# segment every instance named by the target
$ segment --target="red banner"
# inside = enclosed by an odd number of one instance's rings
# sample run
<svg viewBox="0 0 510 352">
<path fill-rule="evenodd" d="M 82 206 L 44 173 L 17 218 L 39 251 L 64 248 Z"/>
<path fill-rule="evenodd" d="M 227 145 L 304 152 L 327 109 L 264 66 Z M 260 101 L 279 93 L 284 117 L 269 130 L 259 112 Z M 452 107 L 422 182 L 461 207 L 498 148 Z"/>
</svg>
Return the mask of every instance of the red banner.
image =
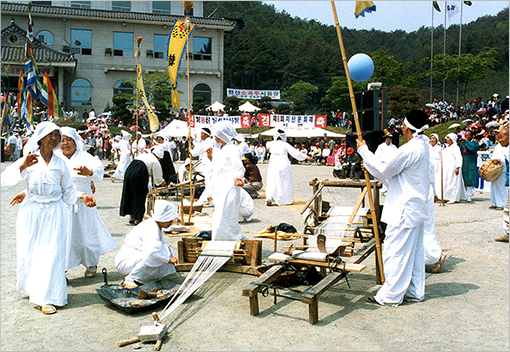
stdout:
<svg viewBox="0 0 510 352">
<path fill-rule="evenodd" d="M 241 114 L 241 128 L 249 128 L 251 125 L 250 120 L 251 122 L 251 118 L 249 114 Z"/>
<path fill-rule="evenodd" d="M 195 115 L 190 115 L 188 114 L 186 115 L 187 119 L 187 123 L 188 127 L 195 128 Z"/>
<path fill-rule="evenodd" d="M 325 128 L 327 123 L 327 115 L 315 115 L 315 127 L 318 128 Z"/>
<path fill-rule="evenodd" d="M 258 113 L 259 121 L 259 127 L 270 127 L 271 125 L 271 115 L 269 114 Z"/>
</svg>

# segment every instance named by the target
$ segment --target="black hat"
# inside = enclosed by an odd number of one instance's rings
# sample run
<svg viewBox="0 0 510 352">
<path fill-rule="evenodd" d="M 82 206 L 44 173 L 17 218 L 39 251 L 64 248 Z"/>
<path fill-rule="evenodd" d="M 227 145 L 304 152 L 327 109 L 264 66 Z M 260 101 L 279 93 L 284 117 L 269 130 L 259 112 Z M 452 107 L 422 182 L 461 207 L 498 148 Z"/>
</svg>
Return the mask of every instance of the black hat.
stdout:
<svg viewBox="0 0 510 352">
<path fill-rule="evenodd" d="M 420 130 L 425 127 L 428 123 L 428 116 L 424 111 L 416 109 L 411 109 L 406 115 L 406 119 L 409 124 L 408 127 L 416 131 Z"/>
</svg>

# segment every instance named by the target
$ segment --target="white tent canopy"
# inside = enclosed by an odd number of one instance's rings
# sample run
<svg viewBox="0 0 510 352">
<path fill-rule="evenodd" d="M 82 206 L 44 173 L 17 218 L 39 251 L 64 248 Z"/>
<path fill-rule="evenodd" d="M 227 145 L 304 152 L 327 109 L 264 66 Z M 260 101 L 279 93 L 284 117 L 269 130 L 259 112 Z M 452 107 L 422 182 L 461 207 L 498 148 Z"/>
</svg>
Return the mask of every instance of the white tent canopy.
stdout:
<svg viewBox="0 0 510 352">
<path fill-rule="evenodd" d="M 240 106 L 239 106 L 238 110 L 242 112 L 254 112 L 259 110 L 261 109 L 255 106 L 251 103 L 248 101 L 246 102 Z"/>
<path fill-rule="evenodd" d="M 215 111 L 223 110 L 225 106 L 225 105 L 217 101 L 216 100 L 213 104 L 206 108 L 206 110 L 210 110 Z"/>
<path fill-rule="evenodd" d="M 320 128 L 286 128 L 277 127 L 261 133 L 261 135 L 268 136 L 273 136 L 277 134 L 279 129 L 283 129 L 288 137 L 328 137 L 345 138 L 346 135 L 333 132 Z"/>
<path fill-rule="evenodd" d="M 178 120 L 174 119 L 163 129 L 162 130 L 155 133 L 156 136 L 160 136 L 165 137 L 165 136 L 172 137 L 183 137 L 188 136 L 188 132 L 189 130 L 186 121 Z"/>
</svg>

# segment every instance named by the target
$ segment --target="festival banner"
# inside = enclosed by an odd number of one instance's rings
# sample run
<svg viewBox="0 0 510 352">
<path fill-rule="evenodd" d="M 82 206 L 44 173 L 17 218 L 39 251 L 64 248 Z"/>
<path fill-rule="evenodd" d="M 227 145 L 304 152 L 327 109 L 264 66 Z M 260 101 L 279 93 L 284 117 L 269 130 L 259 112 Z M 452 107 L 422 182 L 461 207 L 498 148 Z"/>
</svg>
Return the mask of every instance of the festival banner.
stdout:
<svg viewBox="0 0 510 352">
<path fill-rule="evenodd" d="M 271 122 L 270 127 L 280 127 L 284 128 L 290 125 L 294 125 L 297 127 L 316 128 L 316 115 L 279 115 L 275 114 L 271 116 Z M 325 126 L 325 122 L 323 125 Z"/>
<path fill-rule="evenodd" d="M 195 121 L 196 115 L 192 115 L 188 114 L 186 116 L 188 127 L 193 128 L 195 128 Z"/>
<path fill-rule="evenodd" d="M 251 125 L 251 116 L 248 114 L 241 114 L 241 128 L 249 128 Z"/>
<path fill-rule="evenodd" d="M 177 79 L 182 56 L 185 51 L 186 43 L 189 35 L 193 32 L 195 25 L 189 23 L 188 27 L 184 21 L 176 20 L 170 32 L 168 46 L 168 61 L 167 61 L 169 76 L 171 82 L 172 90 L 171 99 L 173 108 L 180 109 L 180 101 L 179 94 L 177 90 Z"/>
<path fill-rule="evenodd" d="M 325 128 L 327 123 L 327 115 L 315 115 L 315 127 L 318 128 Z"/>
<path fill-rule="evenodd" d="M 240 99 L 260 99 L 266 96 L 274 100 L 280 100 L 280 90 L 261 90 L 245 89 L 241 89 L 227 88 L 227 97 L 234 96 Z"/>
<path fill-rule="evenodd" d="M 48 115 L 61 118 L 64 118 L 64 113 L 58 101 L 58 99 L 54 90 L 50 79 L 47 73 L 48 72 L 44 72 L 43 81 L 42 88 L 43 86 L 43 93 L 46 89 L 47 101 L 48 111 Z"/>
<path fill-rule="evenodd" d="M 143 82 L 142 69 L 140 63 L 137 66 L 137 89 L 141 95 L 141 98 L 144 104 L 147 114 L 150 126 L 150 130 L 155 133 L 159 128 L 159 120 L 157 116 L 151 107 L 146 96 Z"/>
<path fill-rule="evenodd" d="M 198 115 L 191 115 L 191 119 L 189 119 L 188 124 L 189 127 L 194 128 L 210 127 L 216 123 L 223 121 L 228 121 L 232 123 L 235 129 L 242 128 L 241 121 L 241 116 L 221 116 L 223 117 L 218 116 Z"/>
<path fill-rule="evenodd" d="M 271 125 L 271 115 L 266 113 L 259 113 L 258 116 L 258 126 L 261 127 L 270 127 Z"/>
</svg>

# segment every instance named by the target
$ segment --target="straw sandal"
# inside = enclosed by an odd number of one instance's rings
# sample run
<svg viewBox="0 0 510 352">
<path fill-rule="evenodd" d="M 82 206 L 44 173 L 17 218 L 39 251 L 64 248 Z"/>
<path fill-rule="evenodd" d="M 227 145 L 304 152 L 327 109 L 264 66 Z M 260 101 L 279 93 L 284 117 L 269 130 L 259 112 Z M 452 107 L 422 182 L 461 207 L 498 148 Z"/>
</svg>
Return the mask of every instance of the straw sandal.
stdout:
<svg viewBox="0 0 510 352">
<path fill-rule="evenodd" d="M 84 273 L 84 276 L 88 278 L 91 278 L 95 276 L 97 272 L 97 266 L 91 266 L 86 269 Z M 95 268 L 95 270 L 90 270 L 88 269 L 92 269 Z"/>
<path fill-rule="evenodd" d="M 435 262 L 434 266 L 431 271 L 433 272 L 431 273 L 439 273 L 441 270 L 447 256 L 444 252 L 443 254 L 442 252 L 440 260 L 436 263 Z"/>
<path fill-rule="evenodd" d="M 43 314 L 48 315 L 54 314 L 58 311 L 57 310 L 53 305 L 45 306 L 39 306 L 38 304 L 37 308 L 42 311 Z"/>
</svg>

